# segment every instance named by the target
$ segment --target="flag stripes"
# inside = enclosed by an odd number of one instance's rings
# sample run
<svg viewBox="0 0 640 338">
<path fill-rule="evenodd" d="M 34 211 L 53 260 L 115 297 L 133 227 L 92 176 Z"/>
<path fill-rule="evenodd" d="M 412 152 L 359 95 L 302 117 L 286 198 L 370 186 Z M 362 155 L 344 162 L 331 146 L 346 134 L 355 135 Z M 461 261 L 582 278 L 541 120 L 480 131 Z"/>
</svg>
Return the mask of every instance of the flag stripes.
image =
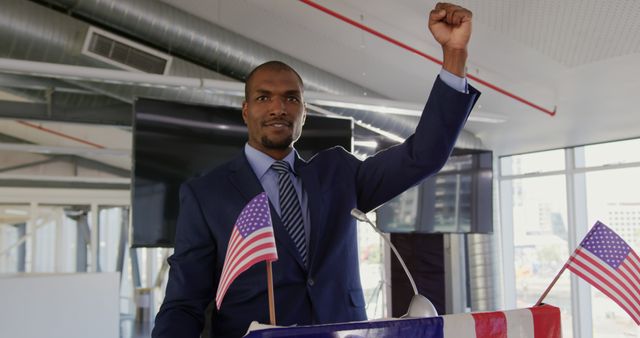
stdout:
<svg viewBox="0 0 640 338">
<path fill-rule="evenodd" d="M 636 289 L 640 289 L 639 282 L 640 284 L 640 259 L 636 253 L 632 251 L 626 261 L 619 268 L 621 271 L 624 278 L 630 283 L 636 285 Z"/>
<path fill-rule="evenodd" d="M 505 314 L 502 312 L 480 312 L 478 313 L 472 313 L 475 323 L 476 337 L 491 338 L 507 338 L 507 324 Z"/>
<path fill-rule="evenodd" d="M 574 253 L 567 264 L 567 268 L 588 282 L 609 297 L 628 313 L 637 324 L 640 325 L 640 303 L 636 295 L 640 294 L 640 280 L 637 275 L 637 273 L 629 272 L 629 266 L 637 265 L 638 259 L 637 255 L 633 251 L 623 262 L 618 269 L 614 269 L 606 264 L 602 264 L 599 259 L 587 250 L 580 247 Z M 626 273 L 619 272 L 621 266 Z"/>
<path fill-rule="evenodd" d="M 550 335 L 538 336 L 535 335 L 535 331 L 534 317 L 532 311 L 512 310 L 508 311 L 503 311 L 505 317 L 506 323 L 506 332 L 508 333 L 508 337 L 528 338 L 545 337 L 555 337 Z"/>
<path fill-rule="evenodd" d="M 633 263 L 634 259 L 637 263 L 638 257 L 633 251 L 629 256 L 618 268 L 620 276 L 624 279 L 624 283 L 631 289 L 636 303 L 640 305 L 640 276 L 636 273 L 638 272 L 633 270 Z"/>
<path fill-rule="evenodd" d="M 561 330 L 560 313 L 559 309 L 555 307 L 547 305 L 532 307 L 534 308 L 491 312 L 483 312 L 447 315 L 442 316 L 444 322 L 443 326 L 444 338 L 510 338 L 514 337 L 521 338 L 562 338 Z"/>
<path fill-rule="evenodd" d="M 271 239 L 273 232 L 271 228 L 265 228 L 255 232 L 244 240 L 238 230 L 234 231 L 230 240 L 226 257 L 230 257 L 227 266 L 233 266 L 239 264 L 244 257 L 246 257 L 247 253 L 255 249 L 259 245 L 265 243 L 272 244 L 268 247 L 275 247 L 275 243 Z M 245 255 L 242 255 L 243 251 Z M 224 274 L 224 268 L 223 270 L 223 276 Z"/>
<path fill-rule="evenodd" d="M 585 250 L 581 250 L 575 254 L 583 259 L 590 272 L 594 272 L 596 273 L 601 272 L 600 276 L 603 278 L 606 276 L 610 277 L 612 281 L 604 281 L 608 286 L 614 288 L 619 285 L 623 289 L 621 294 L 635 309 L 640 309 L 640 285 L 638 280 L 629 282 L 629 280 L 623 274 L 607 265 L 600 264 L 594 256 L 593 258 L 591 253 Z M 621 266 L 623 266 L 625 261 L 622 262 Z"/>
<path fill-rule="evenodd" d="M 476 337 L 475 324 L 474 318 L 471 314 L 465 313 L 463 314 L 454 314 L 442 316 L 444 321 L 443 328 L 444 334 L 444 338 Z"/>
<path fill-rule="evenodd" d="M 562 338 L 561 321 L 561 316 L 559 308 L 547 305 L 536 306 L 529 309 L 533 318 L 533 333 L 535 338 Z"/>
<path fill-rule="evenodd" d="M 228 262 L 225 262 L 216 296 L 217 299 L 219 295 L 224 295 L 233 280 L 241 273 L 245 271 L 254 264 L 263 260 L 276 260 L 278 256 L 274 253 L 275 247 L 275 243 L 273 240 L 273 233 L 272 228 L 264 228 L 255 232 L 252 238 L 247 237 L 244 241 L 239 232 L 234 228 L 227 252 L 226 257 L 231 257 Z"/>
</svg>

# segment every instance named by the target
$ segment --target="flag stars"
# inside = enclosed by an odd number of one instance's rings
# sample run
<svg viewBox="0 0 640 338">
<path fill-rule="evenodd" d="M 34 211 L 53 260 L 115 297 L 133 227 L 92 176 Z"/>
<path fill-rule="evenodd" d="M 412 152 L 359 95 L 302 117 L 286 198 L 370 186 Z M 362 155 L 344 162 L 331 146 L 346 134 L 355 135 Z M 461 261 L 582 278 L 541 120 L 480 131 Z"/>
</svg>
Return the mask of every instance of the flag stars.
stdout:
<svg viewBox="0 0 640 338">
<path fill-rule="evenodd" d="M 592 230 L 590 235 L 583 241 L 582 246 L 589 251 L 616 269 L 621 264 L 631 249 L 622 239 L 601 223 L 597 223 Z"/>
<path fill-rule="evenodd" d="M 269 212 L 268 201 L 266 197 L 266 193 L 262 193 L 249 202 L 249 203 L 241 212 L 235 225 L 242 236 L 247 237 L 255 231 L 271 225 L 271 221 Z"/>
</svg>

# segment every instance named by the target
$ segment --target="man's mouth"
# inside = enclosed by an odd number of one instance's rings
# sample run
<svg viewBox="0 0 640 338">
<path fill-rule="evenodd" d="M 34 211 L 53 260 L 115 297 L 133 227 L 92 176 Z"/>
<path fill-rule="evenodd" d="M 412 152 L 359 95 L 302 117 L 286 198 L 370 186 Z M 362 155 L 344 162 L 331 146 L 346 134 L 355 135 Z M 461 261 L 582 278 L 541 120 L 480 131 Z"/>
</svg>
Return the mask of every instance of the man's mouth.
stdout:
<svg viewBox="0 0 640 338">
<path fill-rule="evenodd" d="M 291 125 L 291 123 L 287 121 L 283 120 L 275 120 L 273 121 L 269 121 L 263 124 L 264 126 L 271 127 L 279 128 L 290 127 Z"/>
</svg>

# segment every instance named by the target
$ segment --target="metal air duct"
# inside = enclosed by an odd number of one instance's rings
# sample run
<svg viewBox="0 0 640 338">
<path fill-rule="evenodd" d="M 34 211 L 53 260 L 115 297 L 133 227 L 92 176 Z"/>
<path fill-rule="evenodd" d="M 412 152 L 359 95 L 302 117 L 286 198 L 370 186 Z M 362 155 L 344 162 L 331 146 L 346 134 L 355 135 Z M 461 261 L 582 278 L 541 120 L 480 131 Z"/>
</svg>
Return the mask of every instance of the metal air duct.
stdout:
<svg viewBox="0 0 640 338">
<path fill-rule="evenodd" d="M 21 0 L 3 0 L 0 12 L 0 47 L 0 57 L 102 68 L 117 68 L 109 64 L 82 54 L 84 40 L 90 26 L 88 24 L 64 14 L 29 1 Z M 135 97 L 148 97 L 213 105 L 240 106 L 241 98 L 216 95 L 198 91 L 169 88 L 156 88 L 70 81 L 76 86 L 98 93 L 116 100 L 131 103 Z M 173 61 L 170 74 L 225 80 L 232 79 L 175 57 Z M 75 102 L 84 106 L 97 106 L 106 101 L 103 96 L 95 95 L 72 99 L 70 95 L 59 95 L 54 93 L 54 97 L 68 103 Z"/>
</svg>

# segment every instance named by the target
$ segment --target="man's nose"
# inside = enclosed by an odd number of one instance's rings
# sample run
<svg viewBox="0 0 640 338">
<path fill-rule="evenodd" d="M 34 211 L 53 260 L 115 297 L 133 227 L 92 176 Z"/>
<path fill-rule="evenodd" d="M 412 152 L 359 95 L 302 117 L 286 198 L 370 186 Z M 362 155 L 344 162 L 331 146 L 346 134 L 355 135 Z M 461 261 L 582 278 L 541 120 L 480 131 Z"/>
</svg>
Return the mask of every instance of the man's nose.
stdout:
<svg viewBox="0 0 640 338">
<path fill-rule="evenodd" d="M 279 114 L 277 113 L 282 114 L 286 113 L 285 107 L 286 107 L 284 98 L 274 98 L 271 102 L 271 109 L 272 113 Z"/>
</svg>

